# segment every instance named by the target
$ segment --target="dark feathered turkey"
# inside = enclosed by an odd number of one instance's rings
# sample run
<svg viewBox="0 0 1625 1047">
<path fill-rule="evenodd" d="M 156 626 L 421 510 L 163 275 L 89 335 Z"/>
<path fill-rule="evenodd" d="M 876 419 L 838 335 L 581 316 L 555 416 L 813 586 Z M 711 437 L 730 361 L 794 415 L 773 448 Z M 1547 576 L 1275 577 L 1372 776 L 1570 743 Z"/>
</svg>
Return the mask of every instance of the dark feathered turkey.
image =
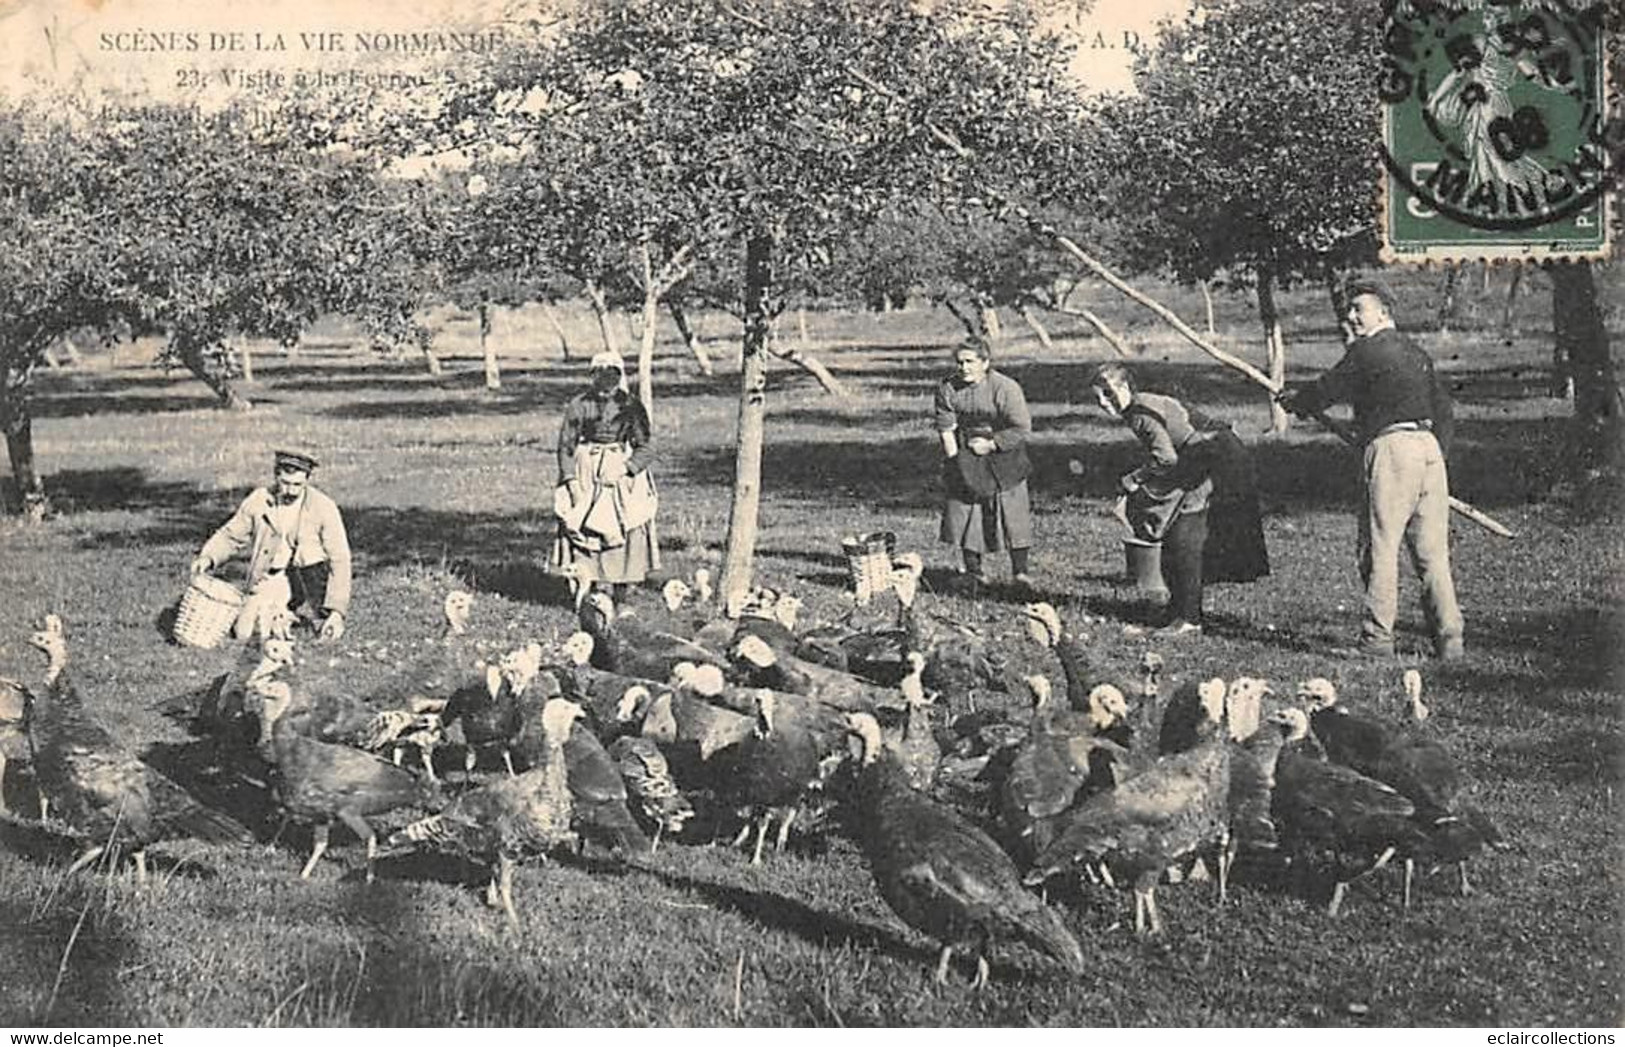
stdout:
<svg viewBox="0 0 1625 1047">
<path fill-rule="evenodd" d="M 67 646 L 60 618 L 49 615 L 44 628 L 30 639 L 49 659 L 44 690 L 32 694 L 27 719 L 32 764 L 41 799 L 51 818 L 67 826 L 88 848 L 73 865 L 80 869 L 110 847 L 131 850 L 141 882 L 145 880 L 145 850 L 153 843 L 182 836 L 220 842 L 249 842 L 253 835 L 234 820 L 197 802 L 188 792 L 119 744 L 89 715 L 66 672 Z"/>
<path fill-rule="evenodd" d="M 616 739 L 609 749 L 609 754 L 615 761 L 628 791 L 632 807 L 645 824 L 652 826 L 655 834 L 651 849 L 657 846 L 662 834 L 679 834 L 695 814 L 694 806 L 679 789 L 664 755 L 657 744 L 649 738 L 629 735 Z"/>
<path fill-rule="evenodd" d="M 514 865 L 527 856 L 545 856 L 549 851 L 577 840 L 570 828 L 573 810 L 567 775 L 564 740 L 583 711 L 571 701 L 549 701 L 539 716 L 542 745 L 531 753 L 532 768 L 514 777 L 501 777 L 459 796 L 441 812 L 411 824 L 391 835 L 387 842 L 390 847 L 410 846 L 453 854 L 487 864 L 492 873 L 487 902 L 500 903 L 512 925 L 518 927 L 519 919 L 511 896 Z"/>
<path fill-rule="evenodd" d="M 1139 774 L 1070 808 L 1061 818 L 1052 843 L 1039 854 L 1026 880 L 1035 885 L 1076 865 L 1106 862 L 1133 880 L 1136 933 L 1160 933 L 1162 927 L 1155 903 L 1155 887 L 1163 871 L 1180 859 L 1222 842 L 1227 832 L 1230 754 L 1229 740 L 1221 731 L 1226 690 L 1221 680 L 1211 680 L 1201 686 L 1203 706 L 1207 713 L 1205 738 L 1188 751 L 1164 757 Z"/>
<path fill-rule="evenodd" d="M 904 922 L 943 944 L 936 979 L 944 983 L 954 949 L 975 951 L 978 973 L 972 987 L 985 986 L 989 972 L 987 954 L 993 938 L 1017 938 L 1046 954 L 1075 975 L 1084 972 L 1083 950 L 1057 913 L 1021 885 L 1020 874 L 1005 852 L 987 835 L 949 807 L 942 806 L 911 787 L 901 766 L 882 746 L 879 725 L 870 714 L 852 714 L 849 722 L 863 749 L 852 816 L 858 824 L 860 844 L 882 897 Z"/>
<path fill-rule="evenodd" d="M 1461 893 L 1471 893 L 1465 863 L 1485 847 L 1499 844 L 1502 836 L 1489 817 L 1465 801 L 1470 782 L 1448 750 L 1440 742 L 1421 733 L 1352 713 L 1337 703 L 1336 691 L 1327 680 L 1318 679 L 1307 682 L 1299 692 L 1316 706 L 1309 720 L 1329 759 L 1348 766 L 1395 789 L 1415 805 L 1414 819 L 1428 839 L 1415 853 L 1405 853 L 1404 906 L 1410 904 L 1416 862 L 1457 865 Z M 1420 675 L 1415 669 L 1406 672 L 1406 689 L 1413 715 L 1420 704 Z"/>
<path fill-rule="evenodd" d="M 6 773 L 8 768 L 15 770 L 18 764 L 26 764 L 29 759 L 29 746 L 25 726 L 25 717 L 31 698 L 26 688 L 16 681 L 0 678 L 0 813 L 9 813 L 5 796 Z"/>
<path fill-rule="evenodd" d="M 340 821 L 365 842 L 367 851 L 366 876 L 371 882 L 378 837 L 366 817 L 409 806 L 439 807 L 440 795 L 433 783 L 417 777 L 387 761 L 348 746 L 320 741 L 311 736 L 310 710 L 298 704 L 293 691 L 285 681 L 271 680 L 258 685 L 265 696 L 265 716 L 269 724 L 270 747 L 278 784 L 277 796 L 288 819 L 314 826 L 313 850 L 300 875 L 308 878 L 327 849 L 332 822 Z"/>
<path fill-rule="evenodd" d="M 655 680 L 666 680 L 675 664 L 685 661 L 700 664 L 726 665 L 722 656 L 704 646 L 686 638 L 642 627 L 633 613 L 618 615 L 613 599 L 605 592 L 593 592 L 582 605 L 579 614 L 581 629 L 595 640 L 590 660 L 593 667 L 627 675 Z"/>
<path fill-rule="evenodd" d="M 831 713 L 803 697 L 762 690 L 756 692 L 756 729 L 741 742 L 718 753 L 711 761 L 712 791 L 720 806 L 737 810 L 746 818 L 746 830 L 753 822 L 758 830 L 751 864 L 760 864 L 766 833 L 775 817 L 780 824 L 776 847 L 781 850 L 798 815 L 812 791 L 820 789 L 829 769 L 824 759 L 836 751 L 844 735 L 831 735 L 825 726 Z"/>
<path fill-rule="evenodd" d="M 1302 867 L 1323 872 L 1334 884 L 1327 912 L 1334 916 L 1339 912 L 1349 884 L 1381 868 L 1396 853 L 1416 853 L 1426 844 L 1426 836 L 1413 820 L 1415 805 L 1394 789 L 1347 766 L 1327 760 L 1310 729 L 1308 717 L 1300 709 L 1288 708 L 1273 715 L 1289 727 L 1287 743 L 1278 757 L 1272 811 L 1283 851 Z"/>
</svg>

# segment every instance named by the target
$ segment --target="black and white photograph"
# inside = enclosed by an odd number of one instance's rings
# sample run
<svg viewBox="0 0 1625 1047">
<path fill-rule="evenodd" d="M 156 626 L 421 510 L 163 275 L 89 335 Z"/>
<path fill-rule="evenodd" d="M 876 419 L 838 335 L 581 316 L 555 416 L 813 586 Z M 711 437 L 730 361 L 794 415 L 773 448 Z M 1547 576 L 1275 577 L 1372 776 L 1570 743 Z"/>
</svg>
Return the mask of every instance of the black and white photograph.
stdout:
<svg viewBox="0 0 1625 1047">
<path fill-rule="evenodd" d="M 1625 150 L 1625 8 L 1610 0 L 727 0 L 0 0 L 0 979 L 0 1024 L 14 1044 L 156 1044 L 184 1029 L 1107 1028 L 1136 1042 L 1222 1029 L 1453 1030 L 1489 1044 L 1608 1047 L 1625 1019 L 1625 280 L 1618 257 Z"/>
</svg>

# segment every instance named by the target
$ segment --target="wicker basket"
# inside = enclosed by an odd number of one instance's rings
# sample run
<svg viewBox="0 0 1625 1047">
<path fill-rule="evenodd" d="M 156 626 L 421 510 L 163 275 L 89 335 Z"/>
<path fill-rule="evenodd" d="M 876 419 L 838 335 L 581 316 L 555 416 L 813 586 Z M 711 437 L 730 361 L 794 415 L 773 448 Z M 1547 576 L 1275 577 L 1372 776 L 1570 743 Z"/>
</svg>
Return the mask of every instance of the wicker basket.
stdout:
<svg viewBox="0 0 1625 1047">
<path fill-rule="evenodd" d="M 893 532 L 875 532 L 843 539 L 842 544 L 855 590 L 858 606 L 867 605 L 873 596 L 891 589 L 892 556 L 897 541 Z"/>
<path fill-rule="evenodd" d="M 194 575 L 179 604 L 173 634 L 178 643 L 201 648 L 214 648 L 229 634 L 241 610 L 245 597 L 235 586 L 224 580 L 205 574 Z"/>
</svg>

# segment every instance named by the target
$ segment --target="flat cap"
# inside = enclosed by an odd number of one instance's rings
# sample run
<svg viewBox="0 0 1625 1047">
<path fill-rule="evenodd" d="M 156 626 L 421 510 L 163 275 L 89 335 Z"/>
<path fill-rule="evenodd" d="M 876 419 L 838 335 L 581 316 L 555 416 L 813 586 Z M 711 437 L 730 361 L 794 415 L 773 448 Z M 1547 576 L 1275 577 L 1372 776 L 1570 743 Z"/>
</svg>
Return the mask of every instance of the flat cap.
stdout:
<svg viewBox="0 0 1625 1047">
<path fill-rule="evenodd" d="M 1358 297 L 1367 295 L 1377 297 L 1383 304 L 1391 309 L 1394 304 L 1394 298 L 1392 293 L 1386 285 L 1375 279 L 1353 279 L 1345 285 L 1346 300 L 1351 302 Z"/>
<path fill-rule="evenodd" d="M 313 471 L 319 464 L 319 460 L 315 455 L 305 451 L 277 450 L 275 454 L 275 466 L 279 469 L 287 468 L 299 470 L 308 473 Z"/>
</svg>

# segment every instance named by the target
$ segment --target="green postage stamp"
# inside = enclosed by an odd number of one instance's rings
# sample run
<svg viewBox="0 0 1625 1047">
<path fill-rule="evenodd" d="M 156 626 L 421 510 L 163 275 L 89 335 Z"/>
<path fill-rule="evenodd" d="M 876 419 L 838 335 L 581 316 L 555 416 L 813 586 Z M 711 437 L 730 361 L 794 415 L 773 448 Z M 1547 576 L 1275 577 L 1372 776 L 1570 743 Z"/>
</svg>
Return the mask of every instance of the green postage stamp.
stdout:
<svg viewBox="0 0 1625 1047">
<path fill-rule="evenodd" d="M 1384 210 L 1383 255 L 1384 261 L 1523 260 L 1607 257 L 1613 228 L 1612 200 L 1625 159 L 1625 119 L 1609 110 L 1608 45 L 1604 5 L 1615 0 L 1386 0 L 1380 94 L 1383 111 Z"/>
</svg>

